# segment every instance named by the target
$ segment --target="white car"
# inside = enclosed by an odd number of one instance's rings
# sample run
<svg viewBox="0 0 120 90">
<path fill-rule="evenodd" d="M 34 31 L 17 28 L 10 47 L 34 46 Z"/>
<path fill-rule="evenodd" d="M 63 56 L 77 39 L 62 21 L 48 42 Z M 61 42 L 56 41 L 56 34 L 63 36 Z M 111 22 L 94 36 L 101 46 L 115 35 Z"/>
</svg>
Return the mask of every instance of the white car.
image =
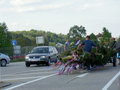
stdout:
<svg viewBox="0 0 120 90">
<path fill-rule="evenodd" d="M 0 53 L 0 65 L 1 67 L 5 67 L 6 65 L 10 63 L 10 57 L 7 55 Z"/>
</svg>

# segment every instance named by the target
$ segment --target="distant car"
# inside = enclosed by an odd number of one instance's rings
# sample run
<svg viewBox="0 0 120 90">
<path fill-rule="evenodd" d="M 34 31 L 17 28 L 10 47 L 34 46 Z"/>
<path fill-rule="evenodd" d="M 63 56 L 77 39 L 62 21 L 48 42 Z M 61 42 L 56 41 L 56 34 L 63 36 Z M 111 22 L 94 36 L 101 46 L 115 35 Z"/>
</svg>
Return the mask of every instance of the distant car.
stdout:
<svg viewBox="0 0 120 90">
<path fill-rule="evenodd" d="M 34 48 L 33 48 L 31 52 L 29 54 L 25 56 L 25 63 L 26 67 L 30 67 L 31 64 L 36 64 L 38 65 L 43 64 L 47 64 L 45 65 L 49 66 L 51 62 L 57 62 L 58 58 L 58 52 L 56 48 L 52 46 L 38 46 Z"/>
<path fill-rule="evenodd" d="M 0 65 L 1 67 L 5 67 L 6 65 L 10 63 L 10 57 L 7 55 L 0 53 Z"/>
</svg>

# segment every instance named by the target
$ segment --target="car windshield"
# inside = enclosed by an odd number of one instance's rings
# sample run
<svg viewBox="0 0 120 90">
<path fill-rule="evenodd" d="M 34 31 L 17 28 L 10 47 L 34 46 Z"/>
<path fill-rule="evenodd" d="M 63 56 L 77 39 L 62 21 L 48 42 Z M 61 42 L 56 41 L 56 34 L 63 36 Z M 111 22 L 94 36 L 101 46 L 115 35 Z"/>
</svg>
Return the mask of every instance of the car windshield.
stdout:
<svg viewBox="0 0 120 90">
<path fill-rule="evenodd" d="M 44 47 L 40 48 L 35 48 L 30 52 L 33 53 L 49 53 L 49 49 Z"/>
</svg>

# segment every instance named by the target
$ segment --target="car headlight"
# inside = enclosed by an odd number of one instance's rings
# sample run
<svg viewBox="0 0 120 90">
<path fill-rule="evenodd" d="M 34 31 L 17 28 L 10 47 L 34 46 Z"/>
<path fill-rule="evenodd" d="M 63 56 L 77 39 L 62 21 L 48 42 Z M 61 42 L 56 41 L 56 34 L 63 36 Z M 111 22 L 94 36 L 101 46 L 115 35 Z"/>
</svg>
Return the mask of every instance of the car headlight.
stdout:
<svg viewBox="0 0 120 90">
<path fill-rule="evenodd" d="M 46 56 L 41 56 L 41 58 L 46 58 Z"/>
<path fill-rule="evenodd" d="M 25 59 L 29 59 L 28 55 L 27 57 L 26 55 Z"/>
</svg>

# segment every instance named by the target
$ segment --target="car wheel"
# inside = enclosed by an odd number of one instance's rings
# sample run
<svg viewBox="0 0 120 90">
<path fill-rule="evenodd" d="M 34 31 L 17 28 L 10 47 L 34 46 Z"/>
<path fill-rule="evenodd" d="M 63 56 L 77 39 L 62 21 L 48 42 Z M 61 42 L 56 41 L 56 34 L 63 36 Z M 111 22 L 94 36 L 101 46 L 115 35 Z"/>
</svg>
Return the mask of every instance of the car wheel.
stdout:
<svg viewBox="0 0 120 90">
<path fill-rule="evenodd" d="M 30 63 L 27 62 L 25 63 L 26 67 L 30 67 Z"/>
<path fill-rule="evenodd" d="M 7 63 L 6 60 L 1 60 L 1 66 L 4 67 L 5 67 Z"/>
</svg>

